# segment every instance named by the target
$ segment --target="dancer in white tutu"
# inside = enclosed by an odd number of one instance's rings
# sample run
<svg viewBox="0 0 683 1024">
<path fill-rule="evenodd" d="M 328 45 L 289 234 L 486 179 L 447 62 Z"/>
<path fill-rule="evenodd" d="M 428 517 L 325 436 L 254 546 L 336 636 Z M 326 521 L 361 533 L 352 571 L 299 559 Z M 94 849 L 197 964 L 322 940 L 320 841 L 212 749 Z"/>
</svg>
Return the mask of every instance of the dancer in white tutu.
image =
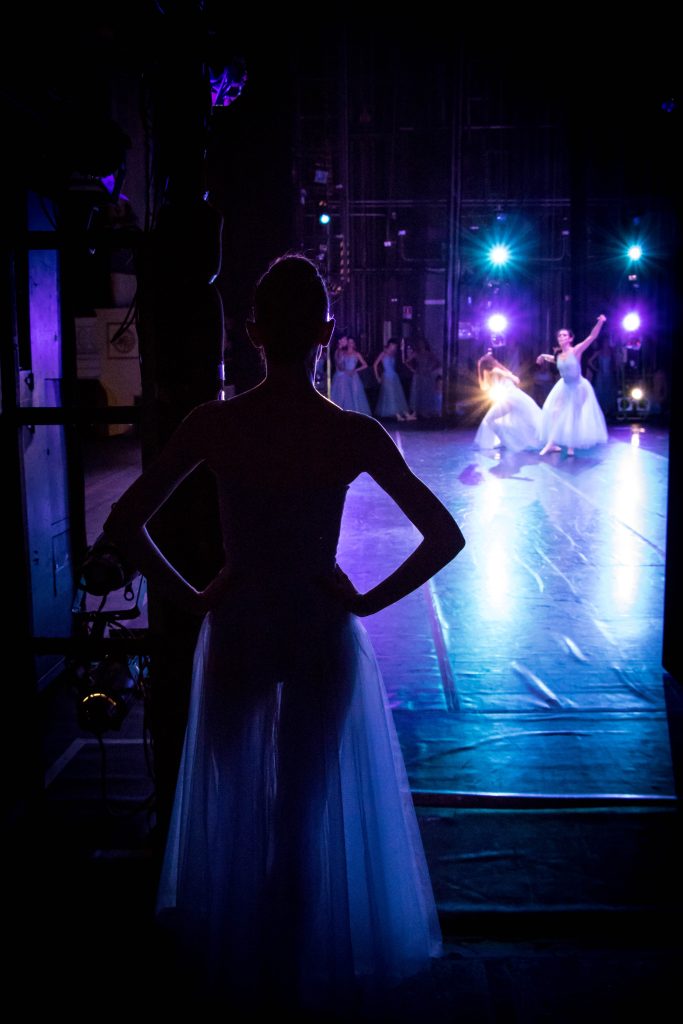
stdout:
<svg viewBox="0 0 683 1024">
<path fill-rule="evenodd" d="M 560 350 L 556 356 L 544 353 L 537 357 L 537 362 L 555 362 L 561 376 L 550 392 L 542 408 L 542 442 L 541 456 L 566 446 L 568 456 L 573 456 L 576 448 L 586 449 L 608 441 L 606 421 L 591 384 L 581 373 L 581 355 L 598 336 L 606 319 L 601 313 L 589 335 L 580 343 L 573 345 L 574 333 L 564 327 L 557 332 L 557 340 Z"/>
<path fill-rule="evenodd" d="M 491 405 L 478 428 L 474 442 L 476 447 L 485 449 L 502 447 L 517 452 L 527 449 L 537 449 L 541 441 L 541 409 L 533 399 L 520 388 L 520 379 L 496 359 L 489 350 L 477 363 L 479 387 L 491 397 Z"/>
</svg>

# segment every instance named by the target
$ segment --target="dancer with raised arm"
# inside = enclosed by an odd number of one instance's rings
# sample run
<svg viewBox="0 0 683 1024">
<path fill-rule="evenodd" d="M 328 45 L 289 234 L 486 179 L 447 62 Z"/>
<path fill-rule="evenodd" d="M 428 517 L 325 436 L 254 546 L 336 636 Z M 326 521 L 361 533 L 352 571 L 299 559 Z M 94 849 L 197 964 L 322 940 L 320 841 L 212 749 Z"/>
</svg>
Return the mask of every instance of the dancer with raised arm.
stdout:
<svg viewBox="0 0 683 1024">
<path fill-rule="evenodd" d="M 520 378 L 498 361 L 490 351 L 478 360 L 477 366 L 479 387 L 491 398 L 491 405 L 479 426 L 474 441 L 475 447 L 486 449 L 502 447 L 515 452 L 531 449 L 537 450 L 540 443 L 541 431 L 541 409 L 533 399 L 520 388 Z"/>
<path fill-rule="evenodd" d="M 182 606 L 205 615 L 196 650 L 190 712 L 158 893 L 157 912 L 191 969 L 197 1004 L 250 1012 L 270 1011 L 354 1015 L 398 982 L 425 969 L 440 950 L 439 924 L 406 772 L 380 672 L 360 617 L 377 612 L 415 590 L 454 558 L 466 543 L 446 506 L 412 472 L 386 430 L 374 418 L 341 410 L 313 387 L 315 361 L 333 333 L 326 290 L 315 265 L 302 256 L 284 256 L 273 263 L 257 284 L 249 336 L 265 355 L 268 373 L 260 385 L 226 402 L 209 402 L 190 412 L 159 456 L 118 500 L 105 524 L 105 533 L 149 579 Z M 362 472 L 373 477 L 423 536 L 413 553 L 366 593 L 359 593 L 334 559 L 348 486 Z M 204 590 L 198 591 L 167 560 L 147 532 L 150 520 L 182 481 L 201 463 L 215 474 L 225 553 L 225 564 Z"/>
<path fill-rule="evenodd" d="M 559 351 L 556 355 L 544 353 L 537 357 L 537 363 L 544 361 L 556 363 L 560 376 L 545 400 L 542 410 L 542 442 L 541 456 L 566 446 L 568 456 L 573 456 L 576 449 L 586 449 L 608 441 L 607 424 L 591 384 L 581 373 L 581 356 L 599 335 L 606 318 L 601 313 L 589 335 L 582 342 L 573 345 L 574 333 L 565 327 L 556 332 Z"/>
</svg>

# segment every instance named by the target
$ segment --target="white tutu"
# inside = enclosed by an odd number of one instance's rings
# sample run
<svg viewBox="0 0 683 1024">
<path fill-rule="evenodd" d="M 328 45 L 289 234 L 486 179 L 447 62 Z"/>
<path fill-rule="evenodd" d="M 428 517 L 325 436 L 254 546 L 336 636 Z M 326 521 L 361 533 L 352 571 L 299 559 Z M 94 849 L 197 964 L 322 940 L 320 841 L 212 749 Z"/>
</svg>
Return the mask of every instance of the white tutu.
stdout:
<svg viewBox="0 0 683 1024">
<path fill-rule="evenodd" d="M 281 1006 L 317 1009 L 350 1007 L 425 968 L 440 951 L 439 924 L 406 772 L 380 672 L 365 629 L 322 588 L 316 577 L 333 565 L 346 488 L 335 487 L 296 494 L 264 494 L 230 489 L 232 536 L 245 539 L 230 599 L 205 618 L 196 650 L 190 712 L 158 896 L 158 914 L 179 938 L 198 989 L 206 998 L 252 1009 L 267 995 Z"/>
<path fill-rule="evenodd" d="M 482 449 L 490 449 L 500 447 L 517 452 L 529 449 L 537 449 L 541 447 L 541 409 L 534 400 L 509 379 L 502 378 L 497 381 L 492 390 L 495 396 L 491 406 L 480 424 L 474 439 L 475 446 Z"/>
<path fill-rule="evenodd" d="M 555 384 L 545 400 L 542 411 L 542 443 L 553 442 L 558 445 L 579 449 L 587 449 L 609 440 L 605 417 L 590 382 L 582 376 L 580 361 L 571 350 L 565 357 L 558 359 L 557 364 L 561 377 Z"/>
</svg>

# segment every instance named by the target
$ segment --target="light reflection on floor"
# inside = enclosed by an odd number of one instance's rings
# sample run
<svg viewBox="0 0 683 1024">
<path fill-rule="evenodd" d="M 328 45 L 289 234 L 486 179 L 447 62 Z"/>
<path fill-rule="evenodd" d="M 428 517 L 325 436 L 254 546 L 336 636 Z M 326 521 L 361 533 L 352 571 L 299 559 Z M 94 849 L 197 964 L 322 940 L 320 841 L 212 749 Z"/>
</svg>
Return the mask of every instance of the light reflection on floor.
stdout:
<svg viewBox="0 0 683 1024">
<path fill-rule="evenodd" d="M 425 588 L 365 622 L 380 660 L 414 789 L 431 793 L 586 794 L 668 797 L 674 794 L 661 668 L 668 450 L 665 433 L 634 432 L 628 427 L 612 428 L 609 444 L 575 456 L 475 451 L 472 430 L 420 430 L 411 426 L 392 433 L 414 471 L 434 489 L 457 518 L 468 543 L 466 549 Z M 415 546 L 416 532 L 368 477 L 360 477 L 350 490 L 338 559 L 362 590 L 373 584 Z"/>
</svg>

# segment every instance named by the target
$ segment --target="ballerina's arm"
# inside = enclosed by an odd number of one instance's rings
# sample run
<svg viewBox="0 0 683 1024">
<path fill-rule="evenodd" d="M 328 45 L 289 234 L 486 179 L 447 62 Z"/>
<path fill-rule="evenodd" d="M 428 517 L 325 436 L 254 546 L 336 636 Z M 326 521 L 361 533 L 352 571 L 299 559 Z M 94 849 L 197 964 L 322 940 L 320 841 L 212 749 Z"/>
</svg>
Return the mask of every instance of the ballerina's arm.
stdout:
<svg viewBox="0 0 683 1024">
<path fill-rule="evenodd" d="M 483 391 L 488 391 L 491 385 L 490 378 L 490 373 L 487 371 L 482 369 L 481 365 L 482 361 L 485 357 L 481 357 L 477 362 L 477 370 L 479 387 Z"/>
<path fill-rule="evenodd" d="M 520 383 L 520 378 L 511 371 L 496 361 L 496 365 L 494 368 L 493 372 L 498 374 L 501 377 L 511 380 L 514 384 L 519 385 Z"/>
<path fill-rule="evenodd" d="M 362 467 L 395 502 L 422 535 L 422 542 L 391 574 L 364 594 L 360 594 L 338 566 L 334 583 L 348 610 L 360 616 L 373 614 L 404 597 L 422 585 L 454 558 L 465 547 L 465 540 L 453 516 L 431 490 L 413 473 L 386 430 L 374 420 L 369 419 L 363 429 L 362 446 Z"/>
<path fill-rule="evenodd" d="M 206 414 L 200 407 L 189 414 L 176 430 L 159 455 L 128 488 L 114 505 L 104 525 L 104 533 L 135 567 L 170 600 L 191 613 L 204 615 L 215 603 L 228 587 L 228 569 L 225 565 L 203 591 L 197 591 L 172 565 L 157 546 L 147 530 L 148 523 L 178 487 L 206 458 L 206 438 L 211 436 L 211 430 L 207 429 Z"/>
<path fill-rule="evenodd" d="M 596 323 L 588 336 L 582 341 L 573 347 L 575 353 L 578 357 L 586 350 L 599 335 L 606 318 L 602 313 L 597 318 Z"/>
</svg>

